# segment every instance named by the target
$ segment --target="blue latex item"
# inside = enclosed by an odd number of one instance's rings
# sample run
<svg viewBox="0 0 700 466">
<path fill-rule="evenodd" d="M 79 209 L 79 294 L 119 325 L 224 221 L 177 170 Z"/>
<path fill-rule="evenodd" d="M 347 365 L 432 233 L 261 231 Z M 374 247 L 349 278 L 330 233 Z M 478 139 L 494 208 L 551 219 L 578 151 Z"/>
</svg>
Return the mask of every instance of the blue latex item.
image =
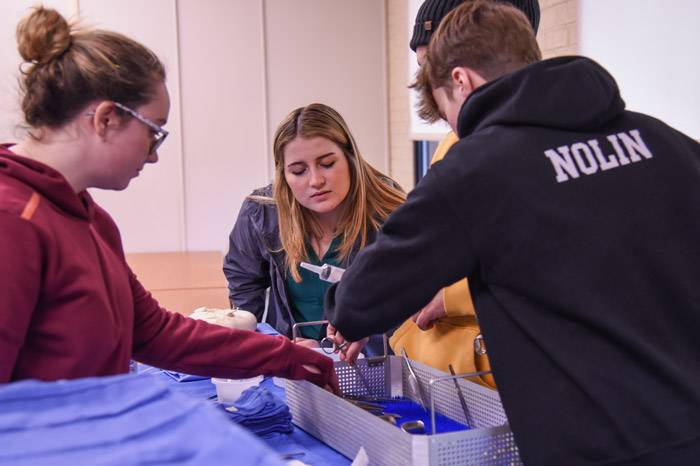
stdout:
<svg viewBox="0 0 700 466">
<path fill-rule="evenodd" d="M 255 386 L 245 390 L 237 401 L 230 403 L 221 403 L 220 405 L 233 421 L 245 427 L 257 435 L 264 437 L 274 433 L 291 433 L 293 429 L 291 414 L 287 405 L 281 400 L 271 394 L 265 387 Z"/>
<path fill-rule="evenodd" d="M 432 425 L 430 415 L 421 405 L 411 400 L 403 398 L 398 398 L 394 400 L 388 401 L 373 402 L 381 405 L 385 412 L 397 414 L 402 417 L 396 420 L 398 427 L 405 422 L 419 420 L 423 421 L 425 428 L 425 434 L 432 434 Z M 436 413 L 436 434 L 468 430 L 469 427 L 443 415 Z"/>
<path fill-rule="evenodd" d="M 74 466 L 78 464 L 103 465 L 119 465 L 163 463 L 184 465 L 223 464 L 235 459 L 236 464 L 268 466 L 285 464 L 278 455 L 254 436 L 230 422 L 210 403 L 200 401 L 172 390 L 169 385 L 154 377 L 135 374 L 52 382 L 29 380 L 0 385 L 0 436 L 2 443 L 0 450 L 0 465 L 31 465 Z"/>
</svg>

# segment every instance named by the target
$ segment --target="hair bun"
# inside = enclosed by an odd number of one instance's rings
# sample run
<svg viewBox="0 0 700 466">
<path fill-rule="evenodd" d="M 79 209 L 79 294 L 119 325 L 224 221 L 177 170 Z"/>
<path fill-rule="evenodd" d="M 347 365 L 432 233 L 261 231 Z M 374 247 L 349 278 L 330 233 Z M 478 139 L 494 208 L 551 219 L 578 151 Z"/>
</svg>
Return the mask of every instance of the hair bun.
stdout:
<svg viewBox="0 0 700 466">
<path fill-rule="evenodd" d="M 71 29 L 65 18 L 53 8 L 36 7 L 32 13 L 19 22 L 17 27 L 16 35 L 19 53 L 25 61 L 43 64 L 47 63 L 63 54 L 71 46 Z"/>
</svg>

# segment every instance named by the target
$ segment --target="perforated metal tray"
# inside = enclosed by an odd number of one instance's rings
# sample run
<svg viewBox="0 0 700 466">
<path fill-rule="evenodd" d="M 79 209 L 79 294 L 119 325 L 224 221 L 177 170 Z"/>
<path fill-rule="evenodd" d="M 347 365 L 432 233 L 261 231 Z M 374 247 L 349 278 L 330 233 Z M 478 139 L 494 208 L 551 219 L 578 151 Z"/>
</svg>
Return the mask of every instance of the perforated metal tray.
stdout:
<svg viewBox="0 0 700 466">
<path fill-rule="evenodd" d="M 294 423 L 304 430 L 348 457 L 354 458 L 362 446 L 367 453 L 371 465 L 437 465 L 442 466 L 485 465 L 518 465 L 522 464 L 497 392 L 460 378 L 458 382 L 462 390 L 470 414 L 472 430 L 430 435 L 412 435 L 333 394 L 305 381 L 287 381 L 286 394 Z M 418 402 L 418 394 L 411 392 L 406 367 L 398 356 L 358 359 L 357 369 L 343 362 L 337 362 L 335 366 L 342 392 L 346 395 L 388 397 L 404 396 Z M 412 360 L 412 365 L 429 406 L 433 397 L 436 412 L 463 423 L 467 423 L 456 389 L 449 375 Z M 367 382 L 370 393 L 361 377 Z"/>
</svg>

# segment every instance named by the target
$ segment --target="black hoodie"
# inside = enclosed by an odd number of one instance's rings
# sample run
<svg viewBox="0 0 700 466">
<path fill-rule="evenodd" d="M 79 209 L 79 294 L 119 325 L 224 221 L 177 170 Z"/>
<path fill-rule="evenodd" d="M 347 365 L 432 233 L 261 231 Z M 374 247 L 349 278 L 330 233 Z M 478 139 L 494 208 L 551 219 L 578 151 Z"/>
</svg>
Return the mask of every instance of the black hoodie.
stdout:
<svg viewBox="0 0 700 466">
<path fill-rule="evenodd" d="M 700 455 L 700 206 L 700 144 L 654 118 L 625 110 L 614 79 L 596 63 L 577 56 L 542 61 L 480 87 L 465 101 L 458 118 L 459 141 L 439 164 L 435 165 L 383 227 L 375 243 L 360 253 L 340 284 L 330 289 L 326 299 L 328 318 L 351 341 L 396 325 L 428 302 L 437 290 L 467 275 L 503 405 L 526 465 L 620 464 L 692 464 Z"/>
</svg>

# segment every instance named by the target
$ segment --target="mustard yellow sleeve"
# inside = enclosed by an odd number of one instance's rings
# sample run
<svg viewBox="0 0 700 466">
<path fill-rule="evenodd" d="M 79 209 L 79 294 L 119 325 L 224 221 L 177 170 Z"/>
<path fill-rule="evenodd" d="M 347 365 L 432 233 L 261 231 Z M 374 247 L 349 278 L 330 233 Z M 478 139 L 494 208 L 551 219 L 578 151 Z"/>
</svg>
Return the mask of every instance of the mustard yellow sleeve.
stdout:
<svg viewBox="0 0 700 466">
<path fill-rule="evenodd" d="M 431 160 L 431 165 L 443 159 L 446 154 L 451 147 L 459 140 L 457 136 L 454 132 L 450 131 L 442 140 L 439 144 L 434 153 Z"/>
<path fill-rule="evenodd" d="M 450 317 L 457 316 L 462 316 L 475 315 L 474 307 L 468 285 L 467 279 L 465 278 L 453 284 L 448 287 L 444 288 L 444 301 L 446 316 Z"/>
<path fill-rule="evenodd" d="M 464 279 L 444 289 L 444 301 L 447 316 L 456 316 L 475 315 L 474 308 L 466 279 Z M 443 159 L 450 148 L 459 140 L 456 134 L 451 130 L 442 140 L 439 144 L 434 153 L 431 161 L 431 165 Z"/>
</svg>

